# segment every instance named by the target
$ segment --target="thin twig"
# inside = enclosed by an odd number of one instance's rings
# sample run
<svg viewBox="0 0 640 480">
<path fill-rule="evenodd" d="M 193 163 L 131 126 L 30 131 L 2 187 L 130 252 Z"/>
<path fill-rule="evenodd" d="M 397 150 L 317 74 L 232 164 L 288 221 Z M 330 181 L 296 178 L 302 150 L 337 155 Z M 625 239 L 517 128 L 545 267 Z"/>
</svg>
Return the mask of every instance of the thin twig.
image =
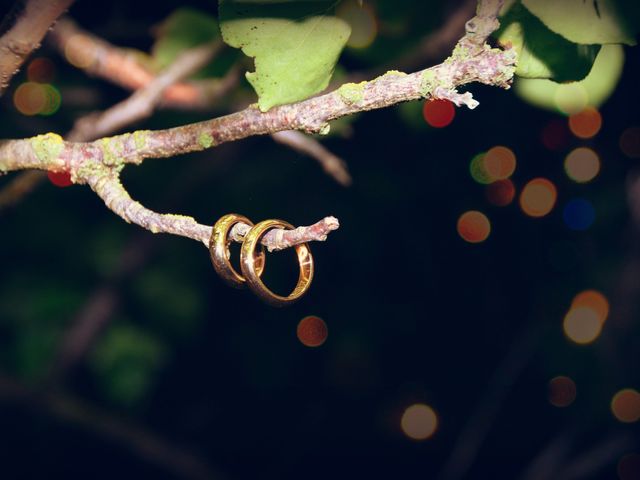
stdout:
<svg viewBox="0 0 640 480">
<path fill-rule="evenodd" d="M 512 344 L 504 359 L 495 371 L 486 388 L 458 437 L 438 477 L 441 480 L 458 480 L 465 477 L 476 458 L 484 440 L 488 434 L 501 407 L 516 380 L 531 358 L 538 344 L 539 330 L 538 323 L 526 328 Z"/>
<path fill-rule="evenodd" d="M 15 8 L 4 18 L 1 31 L 7 31 L 0 38 L 0 96 L 4 93 L 9 84 L 11 79 L 18 71 L 31 52 L 39 47 L 42 40 L 56 19 L 72 4 L 74 0 L 28 0 L 24 2 L 17 2 Z"/>
<path fill-rule="evenodd" d="M 271 133 L 271 137 L 277 142 L 285 145 L 299 152 L 310 156 L 318 161 L 326 173 L 343 186 L 349 186 L 352 180 L 344 160 L 335 155 L 318 141 L 300 132 L 292 130 Z"/>
<path fill-rule="evenodd" d="M 49 37 L 52 45 L 69 61 L 89 74 L 105 79 L 128 90 L 135 91 L 146 86 L 154 80 L 156 73 L 142 63 L 140 54 L 117 47 L 80 28 L 70 18 L 61 18 Z M 237 83 L 240 69 L 232 67 L 228 74 L 221 79 L 181 82 L 170 85 L 162 94 L 162 105 L 180 108 L 195 109 L 210 108 Z"/>
<path fill-rule="evenodd" d="M 224 477 L 220 474 L 213 472 L 210 466 L 201 458 L 179 446 L 175 445 L 142 427 L 134 425 L 62 392 L 31 390 L 4 374 L 0 373 L 0 401 L 9 402 L 49 415 L 65 423 L 80 427 L 104 438 L 115 441 L 135 455 L 155 465 L 162 467 L 183 478 L 198 480 L 207 480 Z"/>
<path fill-rule="evenodd" d="M 122 185 L 118 176 L 114 174 L 92 179 L 89 185 L 104 202 L 106 206 L 119 216 L 129 223 L 134 223 L 154 233 L 164 232 L 189 238 L 200 242 L 208 246 L 213 227 L 197 223 L 192 217 L 170 214 L 160 214 L 150 210 L 132 199 Z M 324 241 L 330 231 L 337 229 L 339 225 L 338 220 L 333 217 L 328 217 L 309 227 L 300 227 L 294 230 L 287 230 L 275 229 L 265 234 L 261 242 L 270 251 L 279 250 L 310 241 Z M 234 241 L 240 242 L 251 226 L 244 224 L 238 224 L 230 233 L 230 238 Z"/>
<path fill-rule="evenodd" d="M 78 120 L 74 126 L 74 131 L 67 138 L 72 141 L 78 138 L 97 138 L 114 132 L 150 116 L 159 102 L 164 92 L 174 84 L 199 70 L 211 60 L 221 49 L 223 45 L 221 41 L 216 41 L 182 52 L 179 56 L 167 69 L 154 78 L 145 86 L 138 90 L 125 100 L 96 115 L 89 115 Z"/>
</svg>

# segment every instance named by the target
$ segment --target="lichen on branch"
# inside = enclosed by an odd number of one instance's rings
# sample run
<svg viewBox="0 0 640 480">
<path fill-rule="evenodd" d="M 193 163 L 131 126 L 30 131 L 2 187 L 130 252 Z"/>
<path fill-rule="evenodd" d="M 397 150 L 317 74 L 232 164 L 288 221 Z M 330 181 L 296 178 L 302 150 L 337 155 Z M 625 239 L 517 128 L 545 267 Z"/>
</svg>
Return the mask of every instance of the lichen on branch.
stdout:
<svg viewBox="0 0 640 480">
<path fill-rule="evenodd" d="M 458 93 L 457 88 L 475 82 L 509 89 L 513 77 L 516 55 L 513 49 L 491 48 L 486 42 L 487 36 L 499 26 L 497 19 L 503 0 L 480 0 L 476 16 L 466 24 L 466 34 L 459 40 L 450 57 L 440 64 L 411 74 L 395 71 L 390 71 L 372 80 L 354 84 L 347 84 L 331 92 L 292 104 L 278 106 L 262 113 L 255 105 L 229 115 L 205 121 L 163 130 L 134 132 L 100 139 L 93 142 L 64 142 L 54 134 L 41 135 L 31 139 L 3 141 L 0 145 L 0 172 L 31 168 L 54 171 L 68 171 L 75 183 L 88 183 L 113 211 L 126 220 L 152 231 L 176 234 L 207 243 L 211 228 L 197 223 L 190 217 L 154 213 L 132 200 L 119 181 L 119 173 L 126 164 L 138 164 L 148 158 L 163 158 L 214 147 L 222 143 L 235 141 L 252 136 L 291 130 L 298 130 L 310 133 L 326 133 L 332 120 L 359 112 L 387 107 L 402 102 L 426 98 L 446 98 L 457 104 L 474 108 L 478 102 L 468 93 Z M 317 240 L 333 229 L 329 228 L 313 239 Z M 325 222 L 325 227 L 337 227 L 337 223 Z M 292 238 L 294 233 L 283 232 Z"/>
</svg>

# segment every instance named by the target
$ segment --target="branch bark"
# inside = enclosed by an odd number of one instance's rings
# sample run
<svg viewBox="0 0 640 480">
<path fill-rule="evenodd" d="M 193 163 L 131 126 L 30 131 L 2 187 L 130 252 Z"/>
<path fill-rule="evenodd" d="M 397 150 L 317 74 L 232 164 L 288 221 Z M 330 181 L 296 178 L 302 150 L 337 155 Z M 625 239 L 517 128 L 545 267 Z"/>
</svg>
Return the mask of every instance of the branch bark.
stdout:
<svg viewBox="0 0 640 480">
<path fill-rule="evenodd" d="M 4 33 L 0 40 L 0 96 L 4 93 L 10 82 L 11 78 L 15 75 L 31 52 L 39 47 L 42 40 L 51 26 L 64 11 L 72 4 L 74 0 L 27 0 L 18 2 L 12 11 L 6 16 L 0 29 Z"/>
<path fill-rule="evenodd" d="M 497 16 L 503 2 L 499 0 L 479 1 L 477 15 L 466 24 L 466 34 L 457 44 L 451 56 L 441 64 L 410 74 L 392 71 L 370 81 L 357 84 L 349 83 L 332 92 L 292 104 L 275 107 L 263 113 L 255 105 L 229 115 L 193 124 L 157 131 L 139 131 L 85 143 L 64 142 L 59 136 L 52 133 L 22 140 L 7 140 L 0 143 L 0 172 L 30 168 L 57 171 L 69 171 L 74 183 L 88 183 L 110 208 L 127 221 L 136 223 L 151 231 L 173 233 L 205 242 L 211 229 L 188 217 L 158 214 L 133 201 L 118 179 L 120 171 L 129 163 L 138 164 L 148 158 L 163 158 L 189 152 L 199 151 L 227 142 L 234 141 L 256 135 L 269 134 L 286 130 L 299 130 L 311 133 L 328 133 L 330 121 L 354 113 L 382 108 L 402 102 L 424 98 L 447 98 L 473 108 L 478 104 L 469 93 L 459 94 L 455 87 L 477 82 L 509 89 L 514 72 L 515 50 L 491 48 L 485 43 L 489 34 L 499 26 Z"/>
</svg>

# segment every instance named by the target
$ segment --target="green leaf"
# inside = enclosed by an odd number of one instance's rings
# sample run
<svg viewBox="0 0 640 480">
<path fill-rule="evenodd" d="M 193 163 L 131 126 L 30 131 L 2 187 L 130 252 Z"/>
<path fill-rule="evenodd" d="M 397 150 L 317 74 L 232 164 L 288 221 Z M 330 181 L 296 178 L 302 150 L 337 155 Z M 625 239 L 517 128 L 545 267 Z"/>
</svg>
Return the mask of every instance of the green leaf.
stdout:
<svg viewBox="0 0 640 480">
<path fill-rule="evenodd" d="M 601 45 L 585 45 L 573 43 L 548 29 L 545 25 L 518 2 L 515 2 L 501 20 L 501 26 L 496 35 L 501 44 L 511 43 L 518 53 L 518 60 L 516 70 L 518 76 L 526 78 L 547 78 L 560 82 L 581 80 L 588 74 L 599 50 Z"/>
<path fill-rule="evenodd" d="M 243 2 L 235 0 L 220 0 L 220 22 L 223 41 L 236 48 L 241 48 L 246 55 L 255 58 L 255 72 L 247 72 L 247 78 L 257 93 L 259 107 L 263 112 L 274 106 L 296 102 L 309 97 L 325 89 L 329 82 L 338 58 L 350 35 L 350 27 L 343 20 L 329 14 L 336 1 L 260 2 Z"/>
<path fill-rule="evenodd" d="M 577 113 L 587 106 L 599 107 L 613 92 L 621 76 L 624 63 L 624 51 L 620 45 L 604 45 L 597 57 L 589 75 L 582 81 L 563 84 L 559 84 L 546 79 L 519 79 L 515 84 L 515 93 L 524 100 L 538 107 L 567 114 Z"/>
<path fill-rule="evenodd" d="M 638 31 L 638 21 L 640 17 L 640 2 L 635 0 L 522 0 L 523 4 L 550 29 L 570 41 L 581 44 L 597 44 L 620 43 L 631 45 L 636 45 L 635 35 Z"/>
<path fill-rule="evenodd" d="M 165 19 L 158 29 L 158 38 L 152 48 L 152 55 L 158 69 L 163 69 L 170 65 L 183 51 L 214 40 L 219 36 L 218 24 L 215 18 L 201 11 L 190 8 L 178 8 L 170 16 Z"/>
</svg>

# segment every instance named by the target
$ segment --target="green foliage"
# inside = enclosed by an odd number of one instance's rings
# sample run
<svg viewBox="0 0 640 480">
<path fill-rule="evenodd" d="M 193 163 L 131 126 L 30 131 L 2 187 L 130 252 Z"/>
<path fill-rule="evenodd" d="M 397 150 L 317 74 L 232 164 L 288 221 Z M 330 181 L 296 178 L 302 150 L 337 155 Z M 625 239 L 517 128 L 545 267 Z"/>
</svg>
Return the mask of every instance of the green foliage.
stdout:
<svg viewBox="0 0 640 480">
<path fill-rule="evenodd" d="M 147 392 L 153 381 L 154 375 L 163 364 L 166 354 L 164 345 L 148 333 L 131 324 L 122 322 L 112 325 L 101 339 L 92 353 L 91 360 L 91 366 L 96 373 L 106 396 L 116 403 L 129 406 L 140 400 Z"/>
<path fill-rule="evenodd" d="M 186 50 L 214 40 L 218 37 L 218 25 L 214 17 L 195 9 L 183 7 L 175 10 L 159 27 L 159 36 L 152 49 L 152 54 L 158 67 L 162 69 L 168 66 L 182 53 Z"/>
<path fill-rule="evenodd" d="M 155 69 L 161 70 L 171 65 L 176 58 L 186 50 L 215 40 L 220 37 L 218 22 L 214 17 L 204 12 L 192 8 L 184 7 L 175 10 L 158 28 L 158 34 L 157 39 L 152 48 L 152 55 Z M 201 78 L 221 76 L 235 59 L 236 55 L 220 55 L 210 64 L 193 77 Z"/>
<path fill-rule="evenodd" d="M 247 72 L 247 78 L 259 96 L 258 106 L 263 112 L 274 106 L 300 101 L 321 91 L 327 87 L 339 56 L 350 35 L 350 28 L 346 22 L 329 14 L 336 2 L 330 1 L 311 1 L 282 3 L 266 2 L 243 2 L 228 0 L 220 0 L 220 19 L 222 36 L 225 42 L 236 48 L 241 48 L 246 55 L 255 58 L 255 72 Z"/>
<path fill-rule="evenodd" d="M 551 30 L 561 35 L 571 42 L 582 44 L 597 44 L 620 43 L 631 45 L 637 44 L 634 37 L 638 31 L 640 12 L 640 6 L 637 0 L 522 0 L 523 4 Z"/>
<path fill-rule="evenodd" d="M 521 98 L 534 105 L 548 110 L 559 111 L 568 114 L 577 112 L 588 105 L 598 107 L 608 99 L 615 89 L 621 76 L 624 63 L 624 51 L 620 45 L 604 45 L 596 59 L 591 72 L 584 80 L 567 84 L 560 84 L 544 79 L 519 79 L 515 84 L 515 91 Z"/>
<path fill-rule="evenodd" d="M 573 81 L 583 79 L 589 72 L 597 54 L 600 49 L 600 45 L 586 45 L 574 43 L 548 29 L 537 17 L 533 15 L 521 4 L 516 1 L 501 20 L 501 28 L 495 35 L 502 44 L 511 43 L 518 53 L 518 59 L 516 74 L 525 78 L 548 78 L 559 82 L 566 81 Z"/>
</svg>

